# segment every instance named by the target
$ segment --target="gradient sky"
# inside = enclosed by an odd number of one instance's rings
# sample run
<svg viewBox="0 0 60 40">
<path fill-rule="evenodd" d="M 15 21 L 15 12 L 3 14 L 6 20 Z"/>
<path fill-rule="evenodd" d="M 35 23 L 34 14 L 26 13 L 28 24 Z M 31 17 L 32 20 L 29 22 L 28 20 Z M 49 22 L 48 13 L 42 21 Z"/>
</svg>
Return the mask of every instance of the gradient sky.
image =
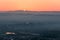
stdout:
<svg viewBox="0 0 60 40">
<path fill-rule="evenodd" d="M 13 10 L 28 10 L 41 11 L 60 11 L 60 0 L 0 0 L 0 11 Z"/>
</svg>

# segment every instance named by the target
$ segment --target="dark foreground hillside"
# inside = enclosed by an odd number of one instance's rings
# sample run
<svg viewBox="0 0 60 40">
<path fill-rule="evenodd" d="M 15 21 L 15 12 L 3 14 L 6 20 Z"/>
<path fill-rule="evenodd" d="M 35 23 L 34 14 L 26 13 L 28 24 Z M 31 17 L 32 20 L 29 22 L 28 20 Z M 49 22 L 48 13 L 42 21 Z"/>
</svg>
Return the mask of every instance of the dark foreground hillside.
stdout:
<svg viewBox="0 0 60 40">
<path fill-rule="evenodd" d="M 35 33 L 29 33 L 27 32 L 28 33 L 24 32 L 6 32 L 0 33 L 0 40 L 60 40 L 60 31 L 46 31 L 39 34 Z"/>
</svg>

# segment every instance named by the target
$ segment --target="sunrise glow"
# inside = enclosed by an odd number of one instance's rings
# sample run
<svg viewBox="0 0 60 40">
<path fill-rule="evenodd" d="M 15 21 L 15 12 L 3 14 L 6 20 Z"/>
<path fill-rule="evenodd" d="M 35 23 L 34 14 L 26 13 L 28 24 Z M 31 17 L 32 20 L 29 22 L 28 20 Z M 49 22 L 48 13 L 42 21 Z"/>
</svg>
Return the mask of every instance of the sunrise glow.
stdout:
<svg viewBox="0 0 60 40">
<path fill-rule="evenodd" d="M 27 10 L 40 11 L 60 11 L 60 0 L 0 0 L 0 11 L 13 10 Z"/>
</svg>

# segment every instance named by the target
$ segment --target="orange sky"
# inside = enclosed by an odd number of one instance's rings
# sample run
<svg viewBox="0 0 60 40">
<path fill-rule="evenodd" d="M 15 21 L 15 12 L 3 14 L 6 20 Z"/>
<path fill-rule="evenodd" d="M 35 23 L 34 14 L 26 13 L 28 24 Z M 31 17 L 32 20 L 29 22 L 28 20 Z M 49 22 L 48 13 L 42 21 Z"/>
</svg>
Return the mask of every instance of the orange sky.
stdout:
<svg viewBox="0 0 60 40">
<path fill-rule="evenodd" d="M 41 11 L 53 11 L 51 10 L 55 11 L 59 11 L 58 10 L 60 11 L 60 0 L 0 0 L 0 11 L 13 10 L 24 10 L 24 9 L 28 10 Z"/>
</svg>

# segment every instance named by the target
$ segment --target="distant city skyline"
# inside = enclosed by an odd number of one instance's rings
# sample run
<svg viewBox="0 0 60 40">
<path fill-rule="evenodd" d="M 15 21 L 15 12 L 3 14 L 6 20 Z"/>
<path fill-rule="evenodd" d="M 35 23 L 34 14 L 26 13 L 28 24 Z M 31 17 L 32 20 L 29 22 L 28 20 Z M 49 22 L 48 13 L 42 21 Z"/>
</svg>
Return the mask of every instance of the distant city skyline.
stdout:
<svg viewBox="0 0 60 40">
<path fill-rule="evenodd" d="M 60 0 L 0 0 L 0 11 L 9 11 L 20 10 L 24 10 L 37 11 L 60 11 Z"/>
</svg>

